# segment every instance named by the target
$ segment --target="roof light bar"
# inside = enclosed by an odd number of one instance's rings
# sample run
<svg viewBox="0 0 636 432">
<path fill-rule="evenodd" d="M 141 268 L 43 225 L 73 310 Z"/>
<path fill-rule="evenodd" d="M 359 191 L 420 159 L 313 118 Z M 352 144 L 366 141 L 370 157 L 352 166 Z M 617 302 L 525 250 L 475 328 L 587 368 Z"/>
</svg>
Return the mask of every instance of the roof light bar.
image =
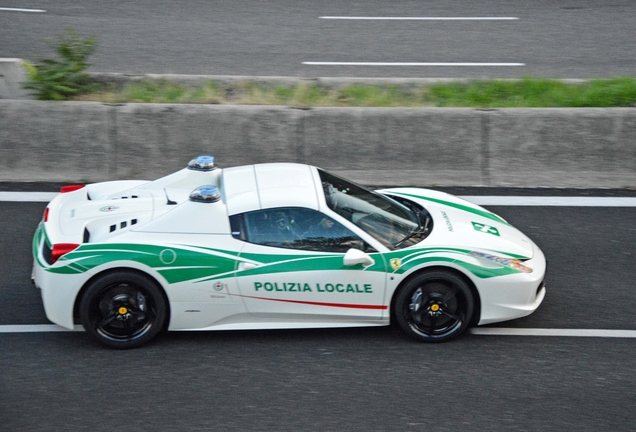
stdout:
<svg viewBox="0 0 636 432">
<path fill-rule="evenodd" d="M 216 166 L 214 162 L 214 156 L 203 155 L 195 158 L 190 161 L 187 168 L 191 170 L 200 171 L 212 171 L 216 169 Z"/>
<path fill-rule="evenodd" d="M 216 186 L 206 185 L 207 186 L 202 186 L 196 189 L 191 193 L 189 197 L 190 201 L 196 202 L 207 203 L 212 203 L 220 201 L 220 195 Z"/>
</svg>

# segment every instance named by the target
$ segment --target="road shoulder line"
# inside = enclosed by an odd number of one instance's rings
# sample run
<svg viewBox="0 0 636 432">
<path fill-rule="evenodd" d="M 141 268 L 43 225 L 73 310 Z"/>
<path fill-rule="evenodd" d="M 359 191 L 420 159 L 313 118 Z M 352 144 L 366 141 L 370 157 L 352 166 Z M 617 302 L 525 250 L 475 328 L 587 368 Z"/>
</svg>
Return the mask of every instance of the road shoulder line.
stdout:
<svg viewBox="0 0 636 432">
<path fill-rule="evenodd" d="M 582 197 L 560 196 L 458 196 L 461 198 L 478 205 L 509 206 L 551 206 L 574 207 L 636 207 L 636 197 Z M 0 192 L 0 202 L 50 202 L 58 193 L 56 192 Z"/>
<path fill-rule="evenodd" d="M 469 330 L 472 335 L 483 336 L 537 336 L 542 337 L 546 336 L 559 337 L 589 337 L 612 338 L 636 338 L 636 330 L 615 330 L 593 329 L 577 329 L 523 328 L 496 328 L 489 327 L 485 328 L 473 328 Z M 76 325 L 72 331 L 60 326 L 52 324 L 31 324 L 29 325 L 0 325 L 0 334 L 23 333 L 42 333 L 65 332 L 80 332 L 84 331 L 82 325 Z"/>
<path fill-rule="evenodd" d="M 551 329 L 547 328 L 543 329 L 537 328 L 471 328 L 470 333 L 474 335 L 487 336 L 549 336 L 572 337 L 591 337 L 614 338 L 636 338 L 636 330 L 613 330 L 591 329 Z"/>
</svg>

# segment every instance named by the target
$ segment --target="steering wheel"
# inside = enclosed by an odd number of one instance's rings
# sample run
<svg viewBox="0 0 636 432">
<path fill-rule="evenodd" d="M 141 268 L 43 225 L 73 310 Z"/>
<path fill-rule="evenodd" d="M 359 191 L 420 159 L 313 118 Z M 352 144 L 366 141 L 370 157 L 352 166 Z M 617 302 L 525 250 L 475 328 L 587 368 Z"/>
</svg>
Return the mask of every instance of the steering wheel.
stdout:
<svg viewBox="0 0 636 432">
<path fill-rule="evenodd" d="M 277 227 L 280 231 L 287 231 L 291 232 L 292 228 L 291 226 L 293 222 L 294 221 L 290 221 L 287 215 L 283 213 L 280 213 L 276 215 L 275 223 Z"/>
</svg>

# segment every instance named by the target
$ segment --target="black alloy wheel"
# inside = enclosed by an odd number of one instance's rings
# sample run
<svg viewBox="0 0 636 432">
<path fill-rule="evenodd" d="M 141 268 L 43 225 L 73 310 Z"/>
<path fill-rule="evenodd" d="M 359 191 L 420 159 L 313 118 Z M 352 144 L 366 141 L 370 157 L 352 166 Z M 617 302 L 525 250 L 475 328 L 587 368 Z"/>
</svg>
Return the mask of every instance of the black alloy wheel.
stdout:
<svg viewBox="0 0 636 432">
<path fill-rule="evenodd" d="M 80 303 L 80 317 L 82 325 L 89 334 L 99 342 L 112 348 L 125 349 L 137 347 L 152 340 L 163 327 L 167 316 L 167 303 L 160 287 L 151 279 L 141 274 L 130 271 L 120 271 L 103 275 L 94 280 L 87 289 Z"/>
<path fill-rule="evenodd" d="M 468 285 L 462 278 L 451 272 L 436 270 L 419 274 L 406 282 L 397 295 L 394 312 L 397 322 L 407 335 L 419 341 L 428 342 L 442 342 L 450 340 L 461 335 L 468 327 L 474 311 L 474 301 L 472 293 Z"/>
</svg>

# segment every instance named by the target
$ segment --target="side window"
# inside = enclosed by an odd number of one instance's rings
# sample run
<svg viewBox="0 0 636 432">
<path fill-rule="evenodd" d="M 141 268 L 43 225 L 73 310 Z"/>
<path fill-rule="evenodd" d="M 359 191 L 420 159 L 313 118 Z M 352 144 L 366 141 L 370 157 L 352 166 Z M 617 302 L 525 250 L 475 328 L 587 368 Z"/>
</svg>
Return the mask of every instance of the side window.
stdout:
<svg viewBox="0 0 636 432">
<path fill-rule="evenodd" d="M 261 210 L 235 215 L 230 218 L 232 234 L 235 238 L 252 243 L 266 246 L 313 251 L 336 252 L 344 253 L 351 248 L 355 248 L 370 252 L 375 251 L 355 234 L 347 228 L 330 217 L 312 209 L 292 207 Z"/>
</svg>

